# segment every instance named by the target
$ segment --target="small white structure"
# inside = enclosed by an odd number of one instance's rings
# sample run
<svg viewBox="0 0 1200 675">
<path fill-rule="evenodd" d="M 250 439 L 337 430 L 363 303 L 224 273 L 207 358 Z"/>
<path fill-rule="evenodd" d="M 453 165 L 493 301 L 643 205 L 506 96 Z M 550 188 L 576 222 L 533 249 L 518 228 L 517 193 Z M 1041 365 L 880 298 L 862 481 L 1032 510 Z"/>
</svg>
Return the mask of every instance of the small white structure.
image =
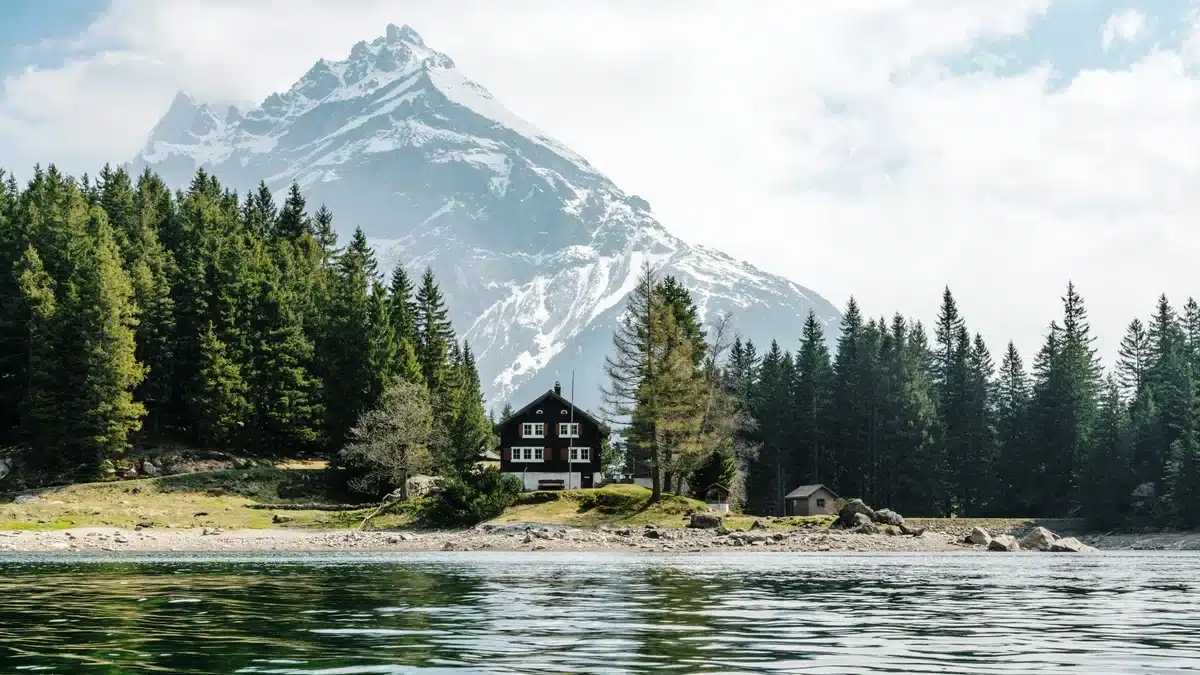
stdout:
<svg viewBox="0 0 1200 675">
<path fill-rule="evenodd" d="M 730 490 L 724 486 L 719 484 L 713 484 L 707 488 L 705 498 L 706 504 L 710 510 L 722 512 L 729 512 L 729 504 Z"/>
</svg>

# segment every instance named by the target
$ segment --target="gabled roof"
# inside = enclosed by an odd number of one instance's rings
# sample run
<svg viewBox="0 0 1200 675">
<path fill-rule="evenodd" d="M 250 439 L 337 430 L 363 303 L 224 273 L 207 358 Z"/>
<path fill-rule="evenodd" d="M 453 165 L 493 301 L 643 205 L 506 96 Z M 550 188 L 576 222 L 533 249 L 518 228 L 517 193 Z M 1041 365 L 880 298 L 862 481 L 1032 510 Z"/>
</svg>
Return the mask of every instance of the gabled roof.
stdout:
<svg viewBox="0 0 1200 675">
<path fill-rule="evenodd" d="M 715 489 L 719 491 L 723 492 L 727 494 L 731 492 L 728 487 L 718 483 L 714 483 L 705 488 L 705 492 L 711 491 Z"/>
<path fill-rule="evenodd" d="M 837 496 L 832 490 L 821 484 L 815 484 L 811 485 L 804 485 L 797 488 L 791 492 L 785 495 L 784 499 L 806 499 L 819 490 L 823 489 L 829 492 L 836 500 Z"/>
<path fill-rule="evenodd" d="M 522 408 L 514 412 L 508 420 L 497 423 L 497 428 L 505 426 L 511 420 L 524 414 L 549 398 L 556 399 L 564 405 L 569 407 L 573 406 L 571 402 L 551 389 Z M 604 426 L 603 423 L 584 409 L 574 405 L 575 416 L 584 418 L 599 427 Z"/>
</svg>

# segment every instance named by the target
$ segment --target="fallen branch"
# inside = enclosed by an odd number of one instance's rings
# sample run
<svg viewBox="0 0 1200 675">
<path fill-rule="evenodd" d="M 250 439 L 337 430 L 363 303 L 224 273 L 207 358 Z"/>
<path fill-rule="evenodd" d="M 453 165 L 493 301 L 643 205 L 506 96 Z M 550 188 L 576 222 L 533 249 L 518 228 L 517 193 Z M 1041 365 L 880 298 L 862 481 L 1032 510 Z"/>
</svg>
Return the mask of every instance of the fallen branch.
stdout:
<svg viewBox="0 0 1200 675">
<path fill-rule="evenodd" d="M 247 504 L 246 508 L 258 510 L 280 510 L 303 511 L 325 511 L 329 512 L 338 511 L 351 511 L 362 510 L 369 505 L 337 504 L 322 504 L 318 503 L 296 504 L 288 503 L 286 504 Z"/>
</svg>

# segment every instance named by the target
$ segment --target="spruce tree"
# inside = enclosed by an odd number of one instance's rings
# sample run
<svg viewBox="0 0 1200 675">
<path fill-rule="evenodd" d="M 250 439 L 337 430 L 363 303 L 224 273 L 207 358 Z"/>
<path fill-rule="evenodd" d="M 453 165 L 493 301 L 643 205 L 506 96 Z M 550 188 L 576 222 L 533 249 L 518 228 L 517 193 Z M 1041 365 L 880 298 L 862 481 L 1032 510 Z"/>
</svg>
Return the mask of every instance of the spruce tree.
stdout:
<svg viewBox="0 0 1200 675">
<path fill-rule="evenodd" d="M 1121 384 L 1111 374 L 1106 380 L 1094 436 L 1081 470 L 1080 483 L 1080 501 L 1083 514 L 1095 525 L 1105 527 L 1121 524 L 1128 515 L 1130 494 L 1135 486 L 1132 479 L 1132 443 L 1129 413 L 1121 394 Z"/>
<path fill-rule="evenodd" d="M 62 333 L 59 324 L 63 318 L 58 316 L 54 281 L 46 271 L 36 250 L 29 247 L 13 270 L 20 294 L 19 301 L 13 304 L 15 323 L 19 327 L 10 344 L 18 345 L 24 362 L 16 376 L 21 379 L 21 386 L 13 393 L 19 398 L 18 411 L 19 439 L 39 453 L 28 458 L 36 465 L 48 468 L 67 464 L 56 452 L 64 440 L 62 435 L 65 410 L 61 409 L 60 366 Z"/>
<path fill-rule="evenodd" d="M 998 447 L 997 473 L 998 513 L 1012 516 L 1033 513 L 1036 497 L 1031 486 L 1032 470 L 1037 464 L 1031 431 L 1031 392 L 1029 380 L 1021 357 L 1014 343 L 1010 341 L 1001 363 L 996 392 L 996 424 Z"/>
<path fill-rule="evenodd" d="M 1146 383 L 1147 370 L 1151 356 L 1150 337 L 1140 319 L 1134 318 L 1128 326 L 1120 345 L 1117 366 L 1118 382 L 1125 396 L 1132 399 L 1139 395 Z"/>
<path fill-rule="evenodd" d="M 270 235 L 276 240 L 292 242 L 298 242 L 306 235 L 313 234 L 313 228 L 306 212 L 306 203 L 297 183 L 293 182 L 289 189 L 288 195 L 283 206 L 273 224 L 274 228 Z"/>
<path fill-rule="evenodd" d="M 833 370 L 829 351 L 825 339 L 823 329 L 814 312 L 810 310 L 805 321 L 799 346 L 795 360 L 795 381 L 793 385 L 795 420 L 795 445 L 803 451 L 797 455 L 801 461 L 795 468 L 797 479 L 812 484 L 820 483 L 832 474 L 832 459 L 829 455 L 830 430 L 829 419 L 832 397 Z"/>
<path fill-rule="evenodd" d="M 363 413 L 376 406 L 381 374 L 377 369 L 370 340 L 373 335 L 371 290 L 376 283 L 376 262 L 361 229 L 357 229 L 349 245 L 338 257 L 332 281 L 326 328 L 320 352 L 328 439 L 335 451 L 341 447 L 347 433 Z"/>
<path fill-rule="evenodd" d="M 451 346 L 455 340 L 444 299 L 440 289 L 436 283 L 431 269 L 426 268 L 416 298 L 415 325 L 419 341 L 416 347 L 416 354 L 424 380 L 437 401 L 448 396 L 449 359 Z"/>
<path fill-rule="evenodd" d="M 197 340 L 198 354 L 198 368 L 194 382 L 189 388 L 189 420 L 195 427 L 195 438 L 206 447 L 231 448 L 236 442 L 252 409 L 247 397 L 247 386 L 241 369 L 235 361 L 228 356 L 228 349 L 218 336 L 214 326 L 210 324 L 202 328 Z"/>
<path fill-rule="evenodd" d="M 145 367 L 136 360 L 135 330 L 137 323 L 133 289 L 129 276 L 123 268 L 119 251 L 106 215 L 98 206 L 90 213 L 89 236 L 85 252 L 69 282 L 70 292 L 61 306 L 71 317 L 74 334 L 71 345 L 82 352 L 67 357 L 73 360 L 83 357 L 79 381 L 83 386 L 74 391 L 78 408 L 84 411 L 80 424 L 80 440 L 85 454 L 81 459 L 83 464 L 97 470 L 104 460 L 118 456 L 131 447 L 130 435 L 140 429 L 145 410 L 142 404 L 133 399 L 134 390 L 145 376 Z"/>
</svg>

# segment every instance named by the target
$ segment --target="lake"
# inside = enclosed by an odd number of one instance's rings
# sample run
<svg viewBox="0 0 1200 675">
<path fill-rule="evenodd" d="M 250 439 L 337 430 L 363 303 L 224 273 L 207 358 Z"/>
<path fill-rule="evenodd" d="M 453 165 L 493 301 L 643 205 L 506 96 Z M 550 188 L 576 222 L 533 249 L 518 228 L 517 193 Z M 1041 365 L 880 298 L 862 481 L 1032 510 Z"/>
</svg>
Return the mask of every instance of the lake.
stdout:
<svg viewBox="0 0 1200 675">
<path fill-rule="evenodd" d="M 411 673 L 981 673 L 1200 673 L 1200 554 L 1107 553 L 1098 555 L 996 554 L 753 554 L 698 555 L 503 553 L 375 555 L 172 556 L 0 555 L 0 673 L 256 673 L 337 675 Z"/>
</svg>

